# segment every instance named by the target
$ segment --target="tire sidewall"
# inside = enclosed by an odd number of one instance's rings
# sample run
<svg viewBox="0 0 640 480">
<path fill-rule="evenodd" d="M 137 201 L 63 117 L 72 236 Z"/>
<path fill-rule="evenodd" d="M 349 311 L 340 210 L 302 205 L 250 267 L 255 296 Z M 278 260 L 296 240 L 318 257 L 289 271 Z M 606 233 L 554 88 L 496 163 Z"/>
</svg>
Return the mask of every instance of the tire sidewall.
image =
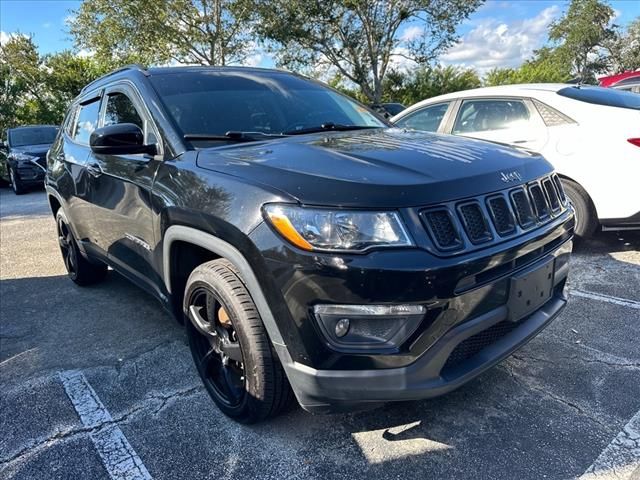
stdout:
<svg viewBox="0 0 640 480">
<path fill-rule="evenodd" d="M 245 377 L 245 395 L 242 402 L 236 406 L 229 406 L 218 399 L 208 382 L 204 382 L 205 386 L 217 405 L 224 413 L 241 421 L 244 416 L 252 417 L 257 409 L 256 403 L 262 401 L 265 395 L 264 386 L 265 378 L 264 359 L 256 355 L 257 346 L 253 345 L 252 338 L 247 329 L 251 327 L 243 317 L 244 313 L 238 301 L 234 296 L 233 292 L 220 276 L 209 270 L 202 270 L 196 269 L 189 278 L 185 291 L 184 304 L 183 308 L 191 352 L 195 362 L 199 361 L 195 347 L 195 341 L 198 334 L 190 323 L 187 312 L 194 292 L 201 288 L 208 289 L 226 310 L 236 332 L 243 358 Z M 204 380 L 203 372 L 197 367 L 199 373 Z"/>
<path fill-rule="evenodd" d="M 72 244 L 67 248 L 73 249 L 76 257 L 76 272 L 70 272 L 67 268 L 67 274 L 72 281 L 77 282 L 78 274 L 78 260 L 80 253 L 76 243 L 75 236 L 63 211 L 59 209 L 56 215 L 56 225 L 58 237 L 61 233 L 60 228 L 60 224 L 64 223 L 69 230 L 72 238 Z M 63 255 L 62 248 L 60 247 L 61 254 Z M 65 267 L 66 270 L 66 264 Z"/>
<path fill-rule="evenodd" d="M 594 232 L 597 227 L 597 221 L 595 218 L 595 213 L 585 192 L 581 192 L 579 187 L 570 182 L 564 181 L 563 185 L 567 199 L 574 209 L 575 215 L 575 226 L 574 230 L 577 237 L 584 238 L 589 236 Z"/>
</svg>

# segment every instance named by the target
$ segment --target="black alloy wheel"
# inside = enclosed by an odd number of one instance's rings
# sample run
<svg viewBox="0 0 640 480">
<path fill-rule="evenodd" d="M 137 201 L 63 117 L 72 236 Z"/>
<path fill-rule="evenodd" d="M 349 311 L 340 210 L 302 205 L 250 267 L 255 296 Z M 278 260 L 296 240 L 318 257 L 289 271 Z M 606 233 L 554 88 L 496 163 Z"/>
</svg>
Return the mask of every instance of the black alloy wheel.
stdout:
<svg viewBox="0 0 640 480">
<path fill-rule="evenodd" d="M 216 259 L 196 267 L 187 279 L 183 304 L 186 330 L 192 355 L 199 374 L 209 395 L 223 413 L 241 423 L 255 423 L 277 415 L 294 404 L 295 398 L 279 360 L 267 335 L 263 322 L 240 274 L 232 263 L 225 259 Z"/>
<path fill-rule="evenodd" d="M 246 394 L 243 356 L 236 332 L 225 308 L 212 290 L 206 286 L 202 286 L 193 292 L 189 301 L 188 317 L 192 331 L 194 358 L 199 372 L 208 391 L 214 395 L 217 401 L 234 410 L 242 405 Z"/>
</svg>

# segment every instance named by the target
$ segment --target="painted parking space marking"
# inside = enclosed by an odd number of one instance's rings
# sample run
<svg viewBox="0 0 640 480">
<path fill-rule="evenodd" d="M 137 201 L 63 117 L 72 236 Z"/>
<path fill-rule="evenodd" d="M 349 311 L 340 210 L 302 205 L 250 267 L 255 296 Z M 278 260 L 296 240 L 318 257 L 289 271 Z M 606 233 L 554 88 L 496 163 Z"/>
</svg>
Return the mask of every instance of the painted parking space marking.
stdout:
<svg viewBox="0 0 640 480">
<path fill-rule="evenodd" d="M 601 294 L 579 290 L 572 289 L 570 292 L 571 295 L 589 299 L 602 301 L 618 305 L 640 310 L 640 302 L 632 300 Z"/>
<path fill-rule="evenodd" d="M 142 461 L 115 422 L 81 371 L 65 371 L 58 374 L 66 392 L 81 420 L 86 428 L 95 429 L 90 435 L 96 449 L 99 454 L 106 469 L 111 478 L 115 480 L 151 480 L 152 478 Z"/>
<path fill-rule="evenodd" d="M 579 479 L 580 480 L 635 480 L 640 477 L 640 434 L 640 410 L 634 416 L 625 426 L 622 430 L 612 441 Z"/>
</svg>

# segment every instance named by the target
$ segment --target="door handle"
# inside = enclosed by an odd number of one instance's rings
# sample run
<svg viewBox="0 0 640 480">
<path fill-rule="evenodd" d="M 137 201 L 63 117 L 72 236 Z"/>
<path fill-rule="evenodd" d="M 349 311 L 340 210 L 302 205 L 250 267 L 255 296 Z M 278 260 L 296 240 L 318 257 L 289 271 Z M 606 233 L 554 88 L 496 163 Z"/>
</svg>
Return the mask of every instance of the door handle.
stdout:
<svg viewBox="0 0 640 480">
<path fill-rule="evenodd" d="M 98 177 L 102 175 L 103 171 L 98 163 L 93 163 L 86 166 L 88 173 L 94 177 Z"/>
<path fill-rule="evenodd" d="M 515 140 L 511 142 L 515 144 L 521 144 L 526 143 L 529 141 L 527 140 Z"/>
</svg>

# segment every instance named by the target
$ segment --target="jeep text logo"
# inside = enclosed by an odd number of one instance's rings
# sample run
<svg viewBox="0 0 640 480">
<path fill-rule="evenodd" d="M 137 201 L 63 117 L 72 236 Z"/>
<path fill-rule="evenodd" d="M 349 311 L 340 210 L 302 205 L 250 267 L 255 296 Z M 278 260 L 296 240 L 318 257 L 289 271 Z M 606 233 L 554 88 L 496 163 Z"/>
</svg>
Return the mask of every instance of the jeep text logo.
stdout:
<svg viewBox="0 0 640 480">
<path fill-rule="evenodd" d="M 522 181 L 522 176 L 516 171 L 512 171 L 510 172 L 500 172 L 500 178 L 503 182 L 507 183 L 517 181 Z"/>
</svg>

